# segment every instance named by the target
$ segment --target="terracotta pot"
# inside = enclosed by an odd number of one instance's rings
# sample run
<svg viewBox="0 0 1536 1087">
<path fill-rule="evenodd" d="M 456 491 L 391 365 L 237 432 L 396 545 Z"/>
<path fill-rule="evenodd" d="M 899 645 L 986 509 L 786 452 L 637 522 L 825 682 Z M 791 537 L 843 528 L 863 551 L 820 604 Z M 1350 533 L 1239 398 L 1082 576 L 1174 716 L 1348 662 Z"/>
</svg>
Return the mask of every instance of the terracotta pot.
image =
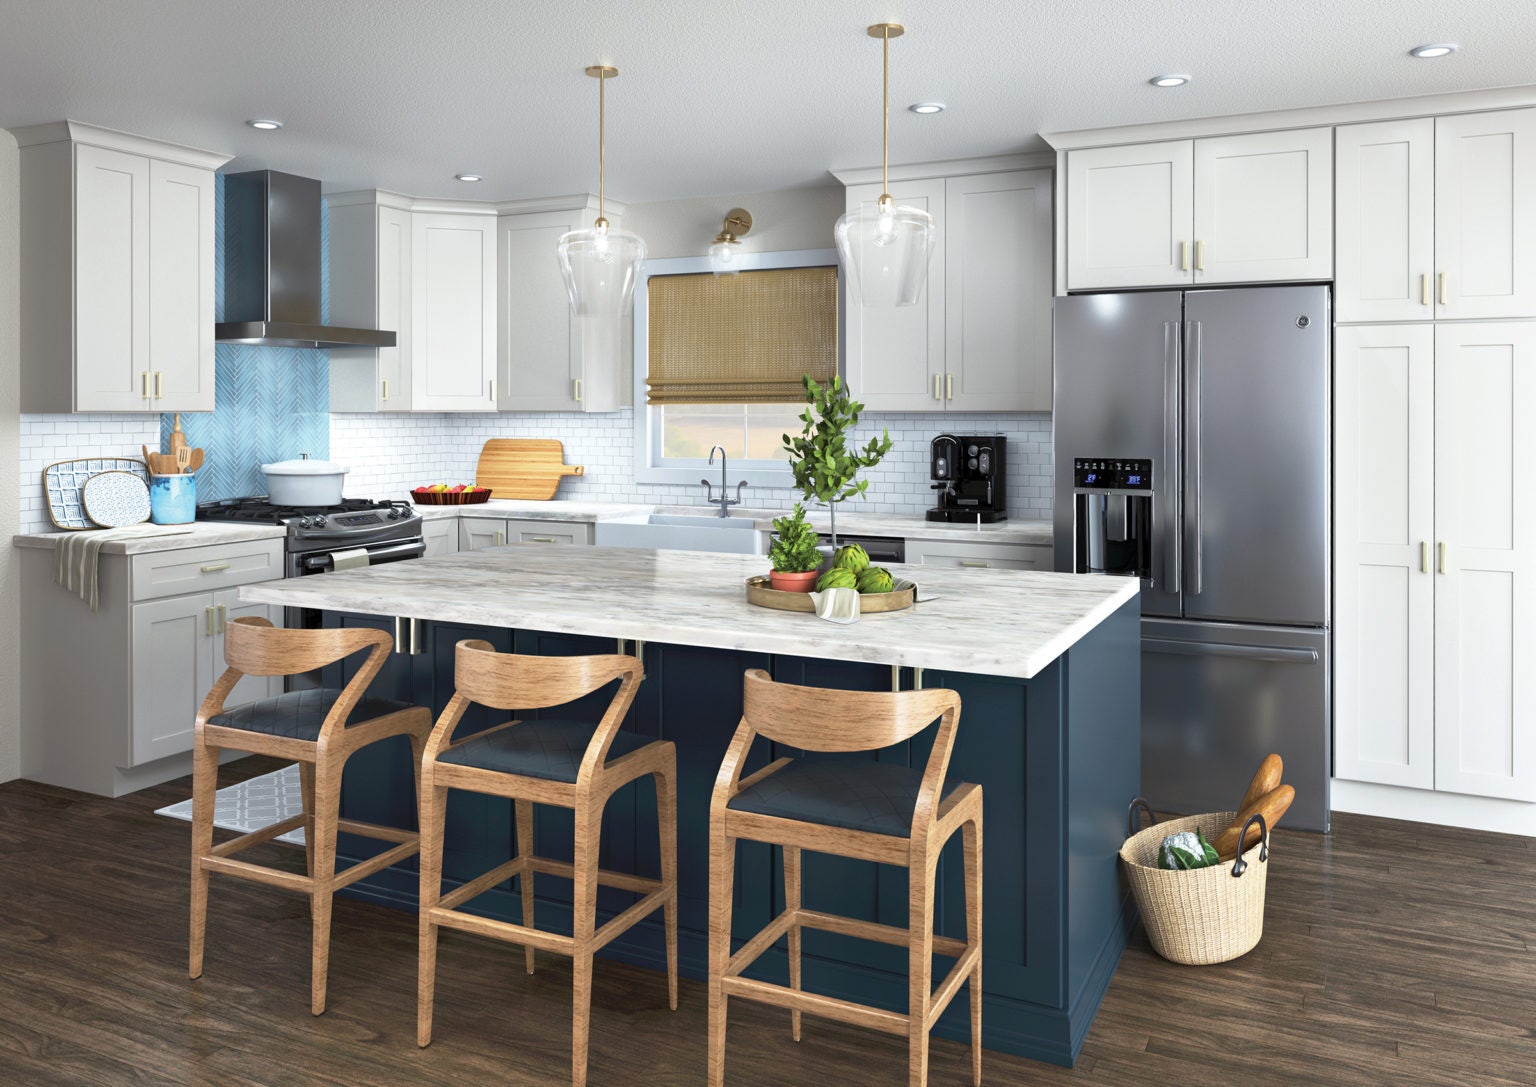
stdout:
<svg viewBox="0 0 1536 1087">
<path fill-rule="evenodd" d="M 775 590 L 793 592 L 812 592 L 820 571 L 812 570 L 803 572 L 790 572 L 770 571 L 770 587 Z"/>
</svg>

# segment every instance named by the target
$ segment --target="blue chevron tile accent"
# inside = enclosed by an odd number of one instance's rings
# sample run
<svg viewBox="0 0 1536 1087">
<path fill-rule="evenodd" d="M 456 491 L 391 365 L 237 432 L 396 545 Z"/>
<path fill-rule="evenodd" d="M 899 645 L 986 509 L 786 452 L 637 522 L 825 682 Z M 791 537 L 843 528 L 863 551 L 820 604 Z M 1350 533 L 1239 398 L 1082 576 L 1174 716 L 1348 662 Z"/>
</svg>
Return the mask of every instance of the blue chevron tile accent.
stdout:
<svg viewBox="0 0 1536 1087">
<path fill-rule="evenodd" d="M 182 427 L 191 446 L 206 449 L 206 460 L 198 480 L 198 501 L 264 494 L 266 489 L 259 465 L 307 453 L 320 460 L 329 455 L 329 354 L 323 349 L 218 344 L 215 353 L 215 412 L 182 414 Z M 215 276 L 218 319 L 223 319 L 225 249 L 236 250 L 246 239 L 226 238 L 222 174 L 216 178 Z M 328 320 L 328 216 L 322 204 L 322 320 Z M 164 414 L 161 421 L 162 448 L 173 430 L 173 415 Z"/>
</svg>

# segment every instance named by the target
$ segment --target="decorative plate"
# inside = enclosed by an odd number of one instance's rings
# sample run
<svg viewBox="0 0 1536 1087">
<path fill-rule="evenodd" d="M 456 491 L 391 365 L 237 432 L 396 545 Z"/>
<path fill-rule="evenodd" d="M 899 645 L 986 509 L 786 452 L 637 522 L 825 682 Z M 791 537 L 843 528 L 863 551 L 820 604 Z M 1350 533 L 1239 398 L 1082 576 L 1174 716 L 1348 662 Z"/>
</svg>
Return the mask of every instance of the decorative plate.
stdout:
<svg viewBox="0 0 1536 1087">
<path fill-rule="evenodd" d="M 93 476 L 87 480 L 81 492 L 83 505 L 89 518 L 102 527 L 113 528 L 139 524 L 149 519 L 150 509 L 148 487 L 140 477 L 129 471 L 106 471 Z"/>
<path fill-rule="evenodd" d="M 57 528 L 69 530 L 81 530 L 99 527 L 88 515 L 82 502 L 81 491 L 88 478 L 104 472 L 127 472 L 138 476 L 147 486 L 148 474 L 146 466 L 139 460 L 117 457 L 105 457 L 69 460 L 56 463 L 44 469 L 43 478 L 50 519 Z"/>
</svg>

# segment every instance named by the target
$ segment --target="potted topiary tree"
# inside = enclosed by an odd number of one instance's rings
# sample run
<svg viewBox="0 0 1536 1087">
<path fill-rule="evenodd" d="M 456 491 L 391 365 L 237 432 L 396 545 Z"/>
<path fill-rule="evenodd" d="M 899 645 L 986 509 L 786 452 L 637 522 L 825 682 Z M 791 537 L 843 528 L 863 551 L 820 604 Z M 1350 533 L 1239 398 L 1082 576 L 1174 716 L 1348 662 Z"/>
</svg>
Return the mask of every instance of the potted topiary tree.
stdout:
<svg viewBox="0 0 1536 1087">
<path fill-rule="evenodd" d="M 769 556 L 771 561 L 770 588 L 783 591 L 808 592 L 814 588 L 823 556 L 818 546 L 818 535 L 805 516 L 803 504 L 797 503 L 791 514 L 774 520 L 775 537 L 770 546 Z"/>
<path fill-rule="evenodd" d="M 832 548 L 837 548 L 835 513 L 837 505 L 848 498 L 866 493 L 869 481 L 855 479 L 860 469 L 874 467 L 893 446 L 886 429 L 879 439 L 871 438 L 863 448 L 848 448 L 847 435 L 857 424 L 864 405 L 854 399 L 837 374 L 827 385 L 820 385 L 807 374 L 802 379 L 808 406 L 800 417 L 804 424 L 801 435 L 793 438 L 786 433 L 783 438 L 795 484 L 807 500 L 817 500 L 827 505 L 831 518 Z"/>
</svg>

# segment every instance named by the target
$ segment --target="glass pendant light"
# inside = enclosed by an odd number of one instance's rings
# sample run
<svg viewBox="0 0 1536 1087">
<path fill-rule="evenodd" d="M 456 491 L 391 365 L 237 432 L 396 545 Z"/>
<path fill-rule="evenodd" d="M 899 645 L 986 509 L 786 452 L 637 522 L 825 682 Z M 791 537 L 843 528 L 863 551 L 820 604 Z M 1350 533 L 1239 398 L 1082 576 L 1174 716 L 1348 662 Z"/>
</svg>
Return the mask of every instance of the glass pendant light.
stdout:
<svg viewBox="0 0 1536 1087">
<path fill-rule="evenodd" d="M 605 81 L 618 75 L 616 67 L 598 65 L 585 68 L 585 74 L 599 80 L 600 93 L 599 126 L 599 215 L 592 228 L 575 230 L 562 235 L 557 244 L 557 254 L 573 311 L 578 316 L 617 319 L 631 312 L 638 270 L 646 257 L 646 245 L 640 237 L 630 232 L 611 229 L 605 215 Z"/>
<path fill-rule="evenodd" d="M 889 137 L 889 41 L 905 33 L 901 24 L 885 23 L 868 26 L 867 35 L 883 40 L 883 117 L 882 194 L 873 206 L 865 205 L 840 217 L 835 226 L 836 243 L 848 286 L 867 308 L 915 305 L 926 281 L 929 260 L 936 240 L 936 231 L 931 215 L 917 208 L 896 205 L 888 191 Z"/>
</svg>

